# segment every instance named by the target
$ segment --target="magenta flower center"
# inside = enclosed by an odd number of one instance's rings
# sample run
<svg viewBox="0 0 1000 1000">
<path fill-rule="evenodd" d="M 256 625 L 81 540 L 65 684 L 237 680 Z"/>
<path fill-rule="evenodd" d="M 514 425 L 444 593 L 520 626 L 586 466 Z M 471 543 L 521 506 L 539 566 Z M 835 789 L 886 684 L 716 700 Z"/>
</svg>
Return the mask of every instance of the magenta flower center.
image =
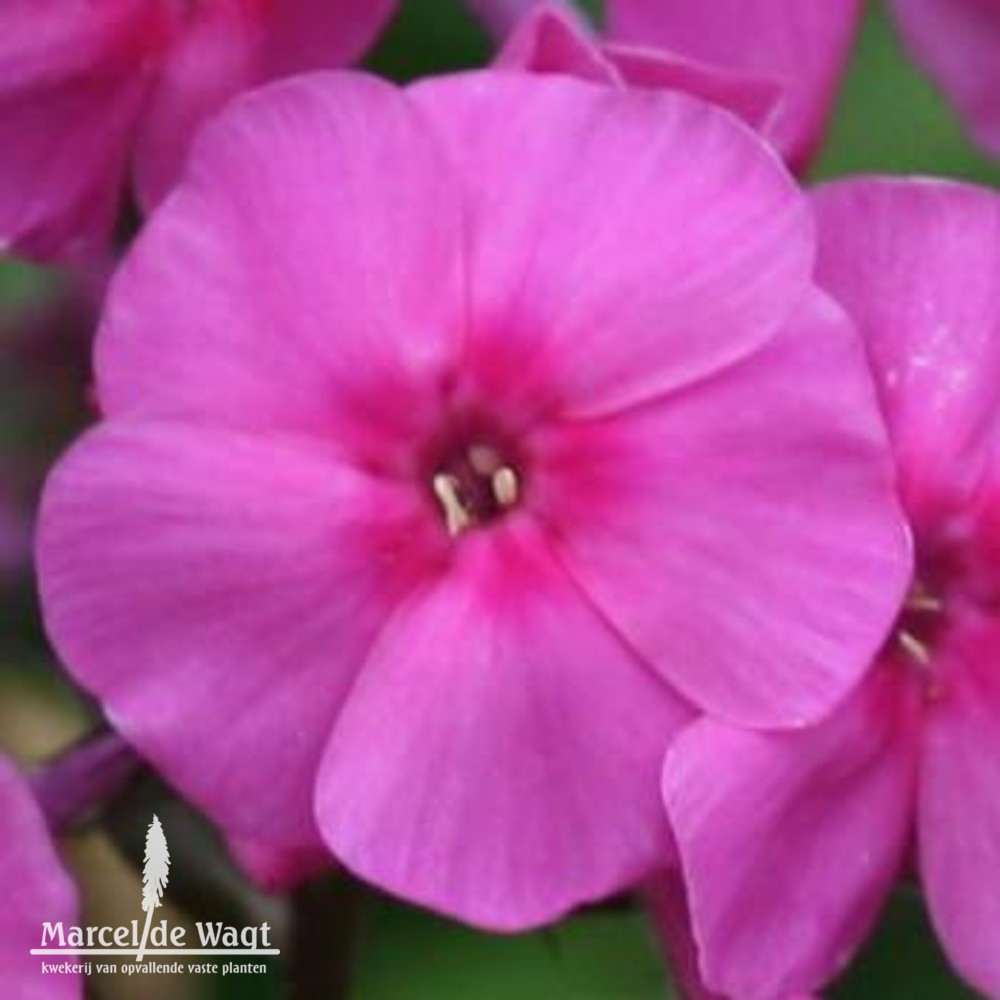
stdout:
<svg viewBox="0 0 1000 1000">
<path fill-rule="evenodd" d="M 433 470 L 431 477 L 431 488 L 450 534 L 457 535 L 472 527 L 490 523 L 518 504 L 522 491 L 522 479 L 516 464 L 497 446 L 476 440 L 471 442 L 463 442 L 445 451 Z"/>
</svg>

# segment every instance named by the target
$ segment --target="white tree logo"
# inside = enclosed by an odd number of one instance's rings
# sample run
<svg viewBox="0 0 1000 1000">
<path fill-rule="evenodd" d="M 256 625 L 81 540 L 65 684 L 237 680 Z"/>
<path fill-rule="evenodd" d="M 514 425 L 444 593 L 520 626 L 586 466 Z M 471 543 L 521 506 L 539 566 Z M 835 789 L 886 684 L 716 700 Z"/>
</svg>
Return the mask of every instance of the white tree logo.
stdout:
<svg viewBox="0 0 1000 1000">
<path fill-rule="evenodd" d="M 162 905 L 162 895 L 168 881 L 170 860 L 166 838 L 158 817 L 154 814 L 146 836 L 143 875 L 143 895 L 142 908 L 146 913 L 146 920 L 136 962 L 141 962 L 148 939 L 153 911 Z"/>
</svg>

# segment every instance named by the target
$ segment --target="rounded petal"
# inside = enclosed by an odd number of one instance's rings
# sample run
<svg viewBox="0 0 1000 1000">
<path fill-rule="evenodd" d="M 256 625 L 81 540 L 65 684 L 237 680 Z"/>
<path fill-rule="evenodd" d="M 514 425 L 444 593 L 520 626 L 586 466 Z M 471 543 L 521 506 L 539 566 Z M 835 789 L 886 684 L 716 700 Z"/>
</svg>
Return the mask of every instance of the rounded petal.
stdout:
<svg viewBox="0 0 1000 1000">
<path fill-rule="evenodd" d="M 856 333 L 833 303 L 814 292 L 779 337 L 759 354 L 666 400 L 608 420 L 564 424 L 539 441 L 526 497 L 556 537 L 566 565 L 613 623 L 670 683 L 707 713 L 744 726 L 799 726 L 825 715 L 856 684 L 887 635 L 910 579 L 909 541 L 896 498 L 890 456 Z"/>
<path fill-rule="evenodd" d="M 495 930 L 519 930 L 552 921 L 573 907 L 625 888 L 664 863 L 670 843 L 657 794 L 657 773 L 665 745 L 689 715 L 688 709 L 636 658 L 553 563 L 540 537 L 525 523 L 468 537 L 448 575 L 402 606 L 381 635 L 336 726 L 320 774 L 317 809 L 321 830 L 337 857 L 357 874 L 392 892 L 471 923 Z"/>
<path fill-rule="evenodd" d="M 73 676 L 100 699 L 115 728 L 184 793 L 232 834 L 284 843 L 310 843 L 315 837 L 311 799 L 320 753 L 356 672 L 393 604 L 420 570 L 438 533 L 424 545 L 424 525 L 434 526 L 415 491 L 349 469 L 327 445 L 197 425 L 118 419 L 93 431 L 60 463 L 47 484 L 40 524 L 40 585 L 48 632 Z"/>
<path fill-rule="evenodd" d="M 916 769 L 915 716 L 907 677 L 878 668 L 849 701 L 816 727 L 793 733 L 753 733 L 706 720 L 695 724 L 672 745 L 664 770 L 664 797 L 680 854 L 704 980 L 711 989 L 744 1000 L 767 1000 L 815 990 L 834 976 L 864 939 L 904 863 L 912 824 Z"/>
<path fill-rule="evenodd" d="M 963 977 L 986 996 L 1000 995 L 1000 900 L 995 889 L 1000 882 L 1000 777 L 996 765 L 1000 748 L 1000 675 L 996 652 L 1000 638 L 995 625 L 956 638 L 938 653 L 938 666 L 946 675 L 938 697 L 929 706 L 923 744 L 919 814 L 919 859 L 924 890 L 933 922 L 948 955 Z"/>
<path fill-rule="evenodd" d="M 954 104 L 979 143 L 995 156 L 1000 156 L 1000 5 L 993 0 L 894 0 L 893 9 L 905 39 L 922 65 L 936 80 Z"/>
<path fill-rule="evenodd" d="M 862 11 L 861 0 L 825 0 L 805 3 L 800 0 L 691 0 L 608 0 L 609 32 L 613 39 L 666 49 L 677 55 L 731 71 L 773 80 L 782 86 L 787 99 L 767 133 L 791 164 L 804 167 L 819 143 Z"/>
<path fill-rule="evenodd" d="M 803 293 L 812 265 L 812 223 L 792 180 L 756 136 L 720 110 L 676 93 L 601 88 L 568 77 L 492 72 L 441 79 L 419 85 L 413 92 L 447 143 L 463 184 L 467 223 L 470 315 L 464 362 L 486 396 L 532 412 L 548 407 L 580 414 L 606 413 L 676 388 L 749 354 L 772 336 Z"/>
<path fill-rule="evenodd" d="M 0 883 L 4 891 L 4 902 L 0 914 L 0 995 L 21 1000 L 74 1000 L 83 996 L 82 978 L 69 975 L 42 975 L 41 959 L 30 955 L 30 949 L 40 947 L 43 921 L 72 923 L 77 911 L 77 893 L 72 881 L 58 858 L 43 816 L 27 784 L 10 762 L 0 758 Z"/>
<path fill-rule="evenodd" d="M 164 24 L 153 7 L 139 0 L 95 5 L 85 0 L 6 0 L 0 11 L 0 199 L 0 248 L 41 259 L 77 257 L 101 251 L 116 219 L 133 129 L 149 79 L 146 64 L 162 41 Z"/>
<path fill-rule="evenodd" d="M 908 512 L 918 527 L 935 517 L 944 492 L 961 495 L 976 488 L 1000 413 L 1000 285 L 1000 197 L 987 190 L 946 181 L 873 179 L 835 183 L 820 189 L 814 198 L 820 225 L 819 280 L 853 317 L 863 336 L 889 428 Z"/>
<path fill-rule="evenodd" d="M 384 463 L 394 435 L 398 435 L 438 407 L 439 384 L 461 330 L 460 217 L 454 183 L 427 129 L 401 92 L 371 77 L 331 73 L 294 78 L 237 100 L 200 135 L 181 186 L 151 221 L 112 284 L 107 314 L 97 344 L 98 389 L 105 413 L 167 413 L 249 427 L 307 430 L 368 451 Z"/>
</svg>

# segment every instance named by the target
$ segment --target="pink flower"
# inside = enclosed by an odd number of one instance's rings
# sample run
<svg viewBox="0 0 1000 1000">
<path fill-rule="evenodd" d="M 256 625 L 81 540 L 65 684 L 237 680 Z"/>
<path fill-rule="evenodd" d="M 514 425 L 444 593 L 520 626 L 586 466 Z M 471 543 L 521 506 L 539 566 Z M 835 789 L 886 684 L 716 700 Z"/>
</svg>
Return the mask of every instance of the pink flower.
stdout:
<svg viewBox="0 0 1000 1000">
<path fill-rule="evenodd" d="M 45 820 L 27 784 L 8 760 L 0 759 L 0 884 L 3 888 L 3 905 L 0 909 L 0 995 L 21 1000 L 60 1000 L 83 997 L 82 983 L 78 977 L 41 974 L 41 958 L 30 955 L 30 949 L 40 947 L 43 922 L 73 921 L 77 908 L 77 895 L 72 881 L 61 865 L 48 831 Z"/>
<path fill-rule="evenodd" d="M 833 185 L 818 193 L 821 282 L 847 306 L 863 331 L 892 436 L 901 492 L 916 540 L 916 572 L 891 640 L 859 690 L 830 718 L 808 731 L 778 734 L 749 733 L 708 721 L 698 723 L 674 745 L 664 773 L 665 794 L 685 871 L 704 976 L 713 988 L 750 1000 L 818 987 L 839 970 L 864 938 L 916 842 L 920 875 L 934 924 L 951 959 L 967 981 L 991 996 L 1000 996 L 1000 774 L 1000 615 L 1000 508 L 996 461 L 1000 424 L 996 387 L 1000 369 L 1000 198 L 984 190 L 945 182 L 863 181 Z"/>
<path fill-rule="evenodd" d="M 937 81 L 962 115 L 978 142 L 993 155 L 1000 156 L 1000 2 L 996 0 L 894 0 L 894 11 L 903 34 L 918 60 Z"/>
<path fill-rule="evenodd" d="M 679 90 L 727 108 L 760 133 L 768 135 L 782 112 L 783 89 L 773 81 L 695 62 L 663 50 L 598 41 L 579 17 L 555 4 L 539 4 L 512 32 L 494 62 L 498 68 L 544 73 L 566 74 L 612 86 Z"/>
<path fill-rule="evenodd" d="M 368 45 L 393 8 L 393 0 L 205 0 L 195 3 L 161 0 L 5 0 L 0 11 L 0 247 L 36 257 L 77 256 L 101 247 L 117 218 L 127 178 L 131 173 L 140 205 L 147 210 L 161 200 L 175 180 L 197 127 L 236 93 L 286 74 L 351 62 Z"/>
<path fill-rule="evenodd" d="M 814 238 L 808 206 L 774 156 L 726 114 L 677 94 L 617 91 L 560 78 L 489 72 L 431 81 L 407 92 L 351 73 L 305 76 L 243 99 L 198 141 L 185 181 L 152 220 L 113 283 L 96 354 L 99 393 L 107 419 L 62 462 L 48 484 L 39 538 L 47 628 L 75 676 L 102 699 L 117 729 L 233 836 L 289 845 L 325 842 L 343 864 L 385 888 L 483 926 L 508 929 L 538 924 L 635 881 L 663 863 L 668 834 L 657 788 L 663 749 L 694 706 L 745 724 L 799 724 L 822 715 L 852 687 L 883 639 L 908 576 L 908 557 L 877 408 L 853 329 L 826 297 L 810 289 Z"/>
<path fill-rule="evenodd" d="M 608 32 L 610 40 L 667 52 L 673 58 L 689 61 L 694 69 L 704 68 L 744 77 L 757 77 L 757 87 L 777 88 L 783 99 L 775 114 L 768 119 L 764 133 L 794 168 L 803 169 L 817 151 L 862 11 L 861 0 L 670 0 L 607 0 Z"/>
</svg>

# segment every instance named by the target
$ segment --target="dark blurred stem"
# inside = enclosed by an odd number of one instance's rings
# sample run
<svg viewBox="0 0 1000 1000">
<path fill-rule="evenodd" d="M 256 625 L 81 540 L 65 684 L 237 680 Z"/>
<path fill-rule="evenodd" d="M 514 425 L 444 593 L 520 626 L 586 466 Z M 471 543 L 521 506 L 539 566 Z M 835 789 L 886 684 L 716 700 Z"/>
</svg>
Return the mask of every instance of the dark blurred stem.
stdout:
<svg viewBox="0 0 1000 1000">
<path fill-rule="evenodd" d="M 339 871 L 309 883 L 296 890 L 293 899 L 294 926 L 292 932 L 289 1000 L 314 1000 L 317 996 L 329 1000 L 345 1000 L 350 994 L 350 984 L 363 893 L 360 885 L 345 872 Z"/>
<path fill-rule="evenodd" d="M 32 777 L 33 788 L 51 829 L 57 834 L 85 817 L 89 812 L 117 796 L 140 770 L 143 762 L 117 734 L 104 732 L 89 738 L 52 760 Z"/>
</svg>

